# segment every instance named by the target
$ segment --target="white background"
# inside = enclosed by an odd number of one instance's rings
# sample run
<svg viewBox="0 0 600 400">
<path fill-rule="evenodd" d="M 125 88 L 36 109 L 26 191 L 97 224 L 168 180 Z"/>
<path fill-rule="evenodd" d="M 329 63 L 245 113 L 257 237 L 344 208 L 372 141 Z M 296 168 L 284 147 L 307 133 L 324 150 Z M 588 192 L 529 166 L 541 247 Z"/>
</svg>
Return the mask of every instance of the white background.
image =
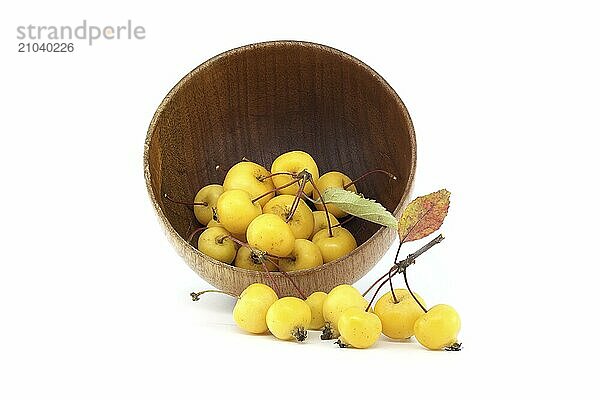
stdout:
<svg viewBox="0 0 600 400">
<path fill-rule="evenodd" d="M 597 237 L 599 100 L 598 12 L 587 2 L 419 2 L 388 4 L 373 2 L 245 2 L 241 4 L 167 2 L 131 4 L 107 0 L 90 4 L 79 2 L 20 2 L 0 14 L 2 114 L 0 160 L 2 230 L 0 292 L 0 397 L 4 399 L 195 398 L 210 395 L 257 397 L 423 398 L 559 396 L 598 398 L 598 389 L 591 381 L 598 355 Z M 412 115 L 418 139 L 418 171 L 414 194 L 423 194 L 445 187 L 452 191 L 452 208 L 442 231 L 448 239 L 421 258 L 410 272 L 413 287 L 430 303 L 451 303 L 462 315 L 464 352 L 429 352 L 412 343 L 381 342 L 366 351 L 342 350 L 312 334 L 307 344 L 295 344 L 242 334 L 231 319 L 232 300 L 216 295 L 192 304 L 188 292 L 209 287 L 188 268 L 169 245 L 158 224 L 144 186 L 141 151 L 148 124 L 161 99 L 184 74 L 213 55 L 247 43 L 276 39 L 308 40 L 330 45 L 356 56 L 374 68 L 398 91 Z M 79 41 L 73 54 L 17 54 L 17 25 L 79 25 L 84 18 L 96 25 L 119 25 L 130 19 L 146 28 L 147 38 L 141 41 L 98 41 L 91 47 Z M 363 289 L 390 264 L 392 251 L 357 287 Z"/>
</svg>

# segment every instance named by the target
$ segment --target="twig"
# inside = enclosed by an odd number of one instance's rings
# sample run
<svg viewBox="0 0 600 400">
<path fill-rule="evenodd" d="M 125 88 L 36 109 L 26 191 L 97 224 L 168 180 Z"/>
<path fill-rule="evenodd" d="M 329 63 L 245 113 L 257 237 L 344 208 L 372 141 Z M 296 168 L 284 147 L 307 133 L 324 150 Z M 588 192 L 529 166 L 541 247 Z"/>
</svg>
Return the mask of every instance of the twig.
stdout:
<svg viewBox="0 0 600 400">
<path fill-rule="evenodd" d="M 363 294 L 364 297 L 377 283 L 381 282 L 367 308 L 367 311 L 372 304 L 377 294 L 383 286 L 387 283 L 390 278 L 399 273 L 404 271 L 409 266 L 414 263 L 417 258 L 437 244 L 441 242 L 444 238 L 442 234 L 439 235 L 422 247 L 415 252 L 407 256 L 404 260 L 395 263 L 390 269 L 390 271 L 386 272 L 383 276 L 376 280 L 377 281 L 368 288 Z"/>
<path fill-rule="evenodd" d="M 411 264 L 421 255 L 430 249 L 437 244 L 441 243 L 445 239 L 443 235 L 441 233 L 425 245 L 419 249 L 415 252 L 411 254 L 404 260 L 396 264 L 404 268 Z"/>
</svg>

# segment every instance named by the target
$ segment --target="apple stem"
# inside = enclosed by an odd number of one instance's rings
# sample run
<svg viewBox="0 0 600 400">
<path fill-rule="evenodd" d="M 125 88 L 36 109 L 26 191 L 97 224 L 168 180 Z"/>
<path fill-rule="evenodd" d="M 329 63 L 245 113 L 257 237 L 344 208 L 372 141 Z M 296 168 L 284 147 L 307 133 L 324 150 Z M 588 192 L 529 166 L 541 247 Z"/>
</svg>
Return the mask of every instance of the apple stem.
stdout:
<svg viewBox="0 0 600 400">
<path fill-rule="evenodd" d="M 393 286 L 392 279 L 392 272 L 393 268 L 389 268 L 391 269 L 388 272 L 388 278 L 390 286 L 392 296 L 395 304 L 399 303 L 398 302 Z M 398 259 L 403 242 L 401 241 L 400 240 L 396 254 L 394 260 L 394 266 L 398 261 Z"/>
<path fill-rule="evenodd" d="M 180 204 L 190 206 L 208 206 L 208 203 L 206 202 L 188 202 L 180 201 L 173 199 L 167 194 L 165 192 L 164 197 L 171 202 L 178 204 Z"/>
<path fill-rule="evenodd" d="M 355 217 L 356 216 L 352 215 L 351 216 L 343 221 L 338 223 L 338 224 L 333 225 L 332 228 L 338 227 L 348 223 L 348 222 L 352 221 Z"/>
<path fill-rule="evenodd" d="M 393 285 L 392 273 L 393 269 L 391 267 L 388 272 L 388 278 L 390 289 L 394 304 L 396 304 L 399 302 L 395 293 Z"/>
<path fill-rule="evenodd" d="M 303 199 L 311 203 L 316 204 L 318 203 L 313 199 L 307 195 L 305 194 L 307 193 L 302 193 L 302 195 Z M 320 202 L 319 203 L 320 205 Z"/>
<path fill-rule="evenodd" d="M 273 286 L 273 288 L 277 293 L 279 296 L 281 292 L 279 287 L 275 280 L 274 279 L 264 261 L 263 262 L 262 260 L 261 265 L 266 273 L 267 273 L 267 276 L 271 282 Z"/>
<path fill-rule="evenodd" d="M 301 299 L 306 300 L 307 298 L 306 296 L 303 292 L 297 285 L 293 279 L 284 271 L 279 268 L 279 265 L 274 262 L 274 261 L 267 258 L 267 261 L 274 265 L 277 270 L 282 273 L 285 278 L 289 280 L 299 294 L 301 298 Z"/>
<path fill-rule="evenodd" d="M 396 264 L 398 263 L 399 253 L 400 255 L 400 250 L 402 246 L 403 243 L 401 239 L 400 241 L 396 253 L 394 260 L 394 264 Z"/>
<path fill-rule="evenodd" d="M 406 269 L 404 269 L 403 272 L 404 279 L 407 289 L 413 298 L 425 313 L 427 313 L 427 309 L 423 306 L 412 291 L 409 285 L 407 277 Z"/>
<path fill-rule="evenodd" d="M 324 208 L 326 218 L 328 225 L 329 237 L 333 237 L 332 226 L 327 207 L 323 197 L 316 184 L 312 176 L 311 177 L 310 175 L 309 180 L 313 187 L 313 190 L 315 190 Z"/>
<path fill-rule="evenodd" d="M 365 297 L 380 281 L 384 279 L 389 275 L 386 273 L 376 280 L 366 291 L 362 293 L 362 296 Z M 392 268 L 394 268 L 393 266 Z"/>
<path fill-rule="evenodd" d="M 307 178 L 306 177 L 302 177 L 299 185 L 299 189 L 295 197 L 291 207 L 290 211 L 287 216 L 285 222 L 287 223 L 291 220 L 299 205 L 301 198 L 302 193 L 304 193 L 304 189 L 307 182 Z"/>
<path fill-rule="evenodd" d="M 366 308 L 365 311 L 368 312 L 373 304 L 377 296 L 377 295 L 384 285 L 388 283 L 388 279 L 386 279 L 378 286 L 376 290 Z M 384 278 L 389 274 L 390 276 L 394 273 L 395 273 L 396 266 L 395 265 L 390 268 L 390 269 L 388 273 L 384 274 L 382 278 L 378 280 L 378 281 Z"/>
<path fill-rule="evenodd" d="M 243 247 L 248 248 L 251 252 L 251 253 L 257 257 L 257 260 L 261 260 L 261 263 L 267 256 L 271 256 L 267 253 L 260 250 L 256 249 L 247 243 L 240 240 L 236 238 L 231 235 L 225 235 L 227 236 L 223 236 L 220 240 L 220 244 L 225 239 L 229 239 L 233 241 L 235 243 Z M 260 263 L 258 261 L 254 261 L 255 265 L 256 264 Z"/>
<path fill-rule="evenodd" d="M 343 189 L 347 189 L 347 188 L 363 179 L 368 176 L 375 173 L 382 173 L 386 175 L 393 180 L 397 180 L 397 177 L 389 172 L 381 169 L 374 169 L 369 171 L 368 171 L 352 181 L 343 186 Z"/>
<path fill-rule="evenodd" d="M 273 177 L 274 176 L 283 175 L 287 175 L 292 177 L 295 178 L 297 177 L 296 174 L 289 172 L 275 172 L 277 173 L 273 173 L 264 177 L 263 177 L 257 179 L 261 182 L 263 182 L 267 179 L 269 179 Z"/>
<path fill-rule="evenodd" d="M 207 227 L 200 227 L 196 229 L 189 235 L 187 242 L 191 244 L 191 242 L 196 234 L 209 228 Z"/>
<path fill-rule="evenodd" d="M 251 248 L 249 249 L 253 250 L 251 246 L 250 246 L 246 243 L 236 238 L 231 235 L 226 235 L 218 239 L 219 243 L 222 244 L 224 239 L 229 239 L 241 246 Z"/>
<path fill-rule="evenodd" d="M 218 293 L 223 294 L 237 298 L 239 298 L 240 297 L 231 294 L 224 291 L 212 289 L 208 289 L 210 290 L 205 290 L 198 292 L 194 292 L 190 293 L 191 298 L 192 296 L 192 301 L 198 301 L 200 297 L 201 296 L 206 293 Z"/>
<path fill-rule="evenodd" d="M 294 261 L 295 259 L 294 257 L 286 256 L 277 256 L 269 254 L 267 254 L 268 257 L 273 258 L 277 260 L 283 260 L 281 259 L 288 260 Z"/>
<path fill-rule="evenodd" d="M 286 184 L 268 191 L 255 198 L 251 200 L 253 204 L 254 203 L 259 200 L 268 195 L 282 189 L 290 186 L 300 181 L 300 180 L 301 179 L 297 178 Z"/>
</svg>

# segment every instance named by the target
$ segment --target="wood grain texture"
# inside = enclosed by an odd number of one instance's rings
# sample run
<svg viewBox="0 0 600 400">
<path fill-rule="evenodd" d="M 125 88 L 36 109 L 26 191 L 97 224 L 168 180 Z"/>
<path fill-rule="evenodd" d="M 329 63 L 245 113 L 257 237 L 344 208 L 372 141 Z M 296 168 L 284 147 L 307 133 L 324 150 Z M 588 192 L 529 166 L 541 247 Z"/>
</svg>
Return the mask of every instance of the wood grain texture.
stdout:
<svg viewBox="0 0 600 400">
<path fill-rule="evenodd" d="M 313 156 L 322 173 L 337 169 L 354 178 L 368 170 L 379 168 L 390 171 L 398 177 L 397 183 L 377 174 L 357 184 L 358 190 L 368 197 L 375 198 L 398 217 L 410 196 L 416 167 L 416 144 L 413 126 L 406 108 L 394 90 L 371 68 L 349 55 L 333 48 L 307 42 L 277 41 L 250 45 L 228 51 L 205 62 L 186 75 L 168 94 L 158 108 L 149 126 L 144 153 L 144 172 L 149 195 L 170 242 L 192 269 L 213 286 L 236 295 L 252 282 L 269 283 L 265 273 L 243 270 L 216 261 L 199 252 L 184 239 L 198 225 L 190 208 L 164 201 L 163 195 L 167 193 L 174 198 L 192 200 L 198 188 L 211 183 L 221 183 L 228 168 L 244 157 L 270 168 L 271 163 L 279 154 L 292 150 L 304 150 Z M 319 290 L 326 291 L 341 283 L 353 283 L 369 271 L 389 247 L 397 232 L 355 219 L 346 227 L 355 234 L 359 247 L 346 257 L 315 269 L 291 273 L 298 285 L 308 293 Z M 281 274 L 273 273 L 283 295 L 295 294 L 292 286 Z"/>
</svg>

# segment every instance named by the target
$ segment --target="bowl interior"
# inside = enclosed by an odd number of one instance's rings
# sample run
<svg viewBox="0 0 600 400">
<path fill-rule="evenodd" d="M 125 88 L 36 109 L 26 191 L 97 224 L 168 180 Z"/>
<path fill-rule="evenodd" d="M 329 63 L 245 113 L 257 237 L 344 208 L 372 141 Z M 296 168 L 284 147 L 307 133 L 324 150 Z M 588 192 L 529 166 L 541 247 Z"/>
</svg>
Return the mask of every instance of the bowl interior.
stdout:
<svg viewBox="0 0 600 400">
<path fill-rule="evenodd" d="M 279 154 L 292 150 L 303 150 L 312 155 L 322 173 L 338 169 L 354 179 L 370 169 L 385 169 L 398 177 L 398 181 L 390 181 L 385 175 L 375 174 L 357 184 L 359 192 L 378 201 L 390 210 L 396 212 L 413 179 L 416 157 L 414 133 L 409 116 L 400 99 L 384 80 L 365 64 L 342 52 L 325 46 L 302 42 L 269 42 L 230 50 L 202 64 L 183 78 L 163 101 L 150 126 L 147 152 L 150 186 L 155 201 L 174 230 L 184 239 L 198 225 L 190 208 L 168 202 L 162 197 L 165 193 L 174 198 L 191 201 L 199 188 L 209 183 L 222 183 L 227 169 L 245 157 L 268 168 Z M 355 219 L 346 226 L 354 233 L 358 243 L 363 243 L 379 229 L 378 225 Z"/>
</svg>

